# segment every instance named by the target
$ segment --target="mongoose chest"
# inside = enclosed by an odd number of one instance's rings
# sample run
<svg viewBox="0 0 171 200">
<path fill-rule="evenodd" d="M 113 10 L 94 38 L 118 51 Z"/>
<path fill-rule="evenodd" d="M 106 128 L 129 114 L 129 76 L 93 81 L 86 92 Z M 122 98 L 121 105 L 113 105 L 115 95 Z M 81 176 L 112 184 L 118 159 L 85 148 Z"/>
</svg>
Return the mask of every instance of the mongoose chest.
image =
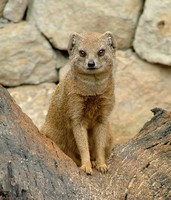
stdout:
<svg viewBox="0 0 171 200">
<path fill-rule="evenodd" d="M 90 96 L 85 98 L 83 104 L 84 102 L 83 109 L 83 119 L 84 117 L 86 121 L 89 120 L 90 120 L 90 124 L 93 123 L 93 122 L 98 120 L 102 114 L 102 99 L 100 97 L 96 96 Z"/>
</svg>

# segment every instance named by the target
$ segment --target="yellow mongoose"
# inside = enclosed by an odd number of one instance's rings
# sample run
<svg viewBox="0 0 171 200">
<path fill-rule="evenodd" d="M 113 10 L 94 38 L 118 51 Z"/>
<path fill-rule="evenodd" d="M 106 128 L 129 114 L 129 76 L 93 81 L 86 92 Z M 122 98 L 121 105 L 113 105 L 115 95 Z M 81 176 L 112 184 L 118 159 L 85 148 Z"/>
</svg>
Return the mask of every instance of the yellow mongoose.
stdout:
<svg viewBox="0 0 171 200">
<path fill-rule="evenodd" d="M 68 46 L 70 70 L 64 79 L 57 86 L 56 90 L 53 95 L 46 119 L 41 131 L 41 132 L 49 137 L 68 155 L 88 174 L 92 174 L 92 167 L 96 167 L 96 169 L 103 173 L 107 172 L 108 168 L 104 161 L 108 157 L 113 146 L 113 139 L 108 120 L 110 114 L 113 108 L 114 102 L 114 80 L 112 71 L 116 67 L 115 60 L 116 43 L 111 33 L 107 32 L 103 34 L 93 32 L 91 33 L 81 33 L 83 34 L 73 33 L 70 37 L 69 46 Z"/>
</svg>

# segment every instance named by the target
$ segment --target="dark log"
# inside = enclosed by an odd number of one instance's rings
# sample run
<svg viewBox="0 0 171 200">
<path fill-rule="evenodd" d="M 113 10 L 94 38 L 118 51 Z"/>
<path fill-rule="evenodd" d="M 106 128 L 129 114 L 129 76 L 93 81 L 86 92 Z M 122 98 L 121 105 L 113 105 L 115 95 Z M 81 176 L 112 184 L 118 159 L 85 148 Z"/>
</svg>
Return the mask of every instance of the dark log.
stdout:
<svg viewBox="0 0 171 200">
<path fill-rule="evenodd" d="M 111 159 L 112 166 L 116 163 L 118 164 L 112 169 L 112 173 L 114 173 L 114 180 L 113 185 L 115 189 L 116 193 L 116 199 L 142 199 L 146 200 L 153 199 L 158 199 L 167 200 L 171 199 L 171 112 L 168 112 L 159 108 L 156 108 L 151 110 L 154 114 L 154 117 L 148 122 L 144 126 L 136 137 L 127 143 L 119 146 L 115 148 L 115 153 Z M 117 188 L 121 186 L 121 188 Z"/>
<path fill-rule="evenodd" d="M 46 199 L 50 200 L 53 199 L 75 199 L 83 196 L 88 197 L 88 195 L 85 191 L 70 180 L 69 175 L 78 175 L 79 171 L 74 162 L 63 154 L 57 146 L 51 141 L 40 135 L 38 130 L 31 121 L 21 110 L 15 103 L 9 94 L 4 88 L 0 86 L 0 199 L 8 199 L 12 200 L 27 199 L 41 200 Z"/>
<path fill-rule="evenodd" d="M 166 111 L 158 108 L 152 110 L 154 117 L 148 122 L 143 127 L 136 137 L 124 144 L 118 145 L 114 147 L 112 154 L 108 161 L 110 171 L 106 174 L 101 174 L 95 170 L 92 176 L 88 176 L 77 167 L 74 162 L 61 151 L 53 142 L 41 135 L 30 119 L 26 116 L 16 104 L 7 91 L 7 90 L 0 86 L 0 199 L 19 200 L 32 199 L 37 200 L 90 199 L 130 200 L 134 199 L 143 200 L 167 200 L 171 199 L 171 112 Z"/>
</svg>

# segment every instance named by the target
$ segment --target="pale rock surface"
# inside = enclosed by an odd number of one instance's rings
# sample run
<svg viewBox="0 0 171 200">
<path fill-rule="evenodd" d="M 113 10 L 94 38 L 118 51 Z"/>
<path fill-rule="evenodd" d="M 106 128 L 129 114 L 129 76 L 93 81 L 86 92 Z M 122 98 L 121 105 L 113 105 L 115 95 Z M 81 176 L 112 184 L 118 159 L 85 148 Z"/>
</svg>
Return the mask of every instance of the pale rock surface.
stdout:
<svg viewBox="0 0 171 200">
<path fill-rule="evenodd" d="M 3 15 L 3 11 L 6 4 L 8 0 L 0 0 L 0 17 L 4 16 Z"/>
<path fill-rule="evenodd" d="M 169 0 L 146 0 L 144 11 L 140 18 L 140 19 L 136 33 L 134 43 L 134 47 L 137 54 L 142 58 L 150 62 L 154 63 L 158 63 L 171 66 L 171 1 Z"/>
<path fill-rule="evenodd" d="M 138 56 L 130 51 L 123 52 L 119 50 L 117 55 L 118 63 L 116 77 L 116 84 L 115 88 L 116 100 L 116 104 L 113 112 L 111 118 L 113 130 L 117 134 L 128 136 L 131 134 L 135 135 L 142 127 L 145 122 L 151 119 L 153 114 L 149 111 L 155 107 L 160 107 L 167 110 L 171 110 L 171 97 L 170 92 L 171 78 L 171 69 L 163 66 L 159 65 L 150 64 L 138 58 Z"/>
<path fill-rule="evenodd" d="M 21 107 L 23 112 L 24 112 L 31 118 L 35 125 L 39 128 L 41 127 L 44 121 L 49 105 L 50 99 L 54 90 L 55 90 L 56 84 L 52 83 L 45 83 L 35 86 L 21 86 L 14 88 L 9 88 L 8 90 L 11 95 L 15 100 L 17 104 Z"/>
<path fill-rule="evenodd" d="M 0 29 L 3 28 L 10 23 L 7 19 L 3 18 L 0 18 Z"/>
<path fill-rule="evenodd" d="M 3 13 L 3 17 L 9 20 L 14 22 L 18 22 L 22 20 L 24 16 L 26 9 L 28 5 L 28 0 L 8 0 L 8 1 L 4 9 Z"/>
<path fill-rule="evenodd" d="M 159 65 L 150 64 L 138 58 L 138 56 L 130 50 L 125 51 L 118 51 L 116 56 L 117 58 L 117 70 L 115 74 L 115 83 L 116 81 L 115 90 L 116 104 L 111 116 L 112 128 L 117 140 L 124 140 L 129 138 L 138 133 L 146 121 L 148 121 L 153 115 L 150 110 L 155 107 L 160 107 L 167 110 L 171 110 L 171 97 L 170 93 L 171 79 L 171 69 L 163 66 Z M 69 65 L 67 65 L 59 71 L 61 79 L 64 78 L 69 69 Z"/>
<path fill-rule="evenodd" d="M 13 23 L 6 25 L 0 29 L 0 84 L 7 86 L 15 86 L 23 84 L 38 84 L 42 82 L 57 82 L 57 75 L 56 68 L 58 64 L 61 65 L 59 62 L 58 57 L 63 55 L 57 55 L 53 50 L 50 45 L 42 35 L 38 31 L 34 26 L 24 22 L 20 23 L 14 24 Z"/>
<path fill-rule="evenodd" d="M 29 9 L 28 19 L 36 24 L 39 29 L 51 42 L 54 46 L 59 49 L 66 50 L 68 43 L 68 38 L 71 32 L 76 32 L 93 31 L 100 32 L 111 31 L 117 38 L 119 48 L 129 48 L 132 44 L 133 39 L 138 19 L 142 9 L 143 5 L 143 0 L 127 0 L 121 1 L 115 0 L 103 1 L 105 0 L 93 1 L 89 0 L 85 1 L 75 0 L 70 1 L 66 0 L 61 1 L 51 0 L 35 0 L 30 4 Z"/>
</svg>

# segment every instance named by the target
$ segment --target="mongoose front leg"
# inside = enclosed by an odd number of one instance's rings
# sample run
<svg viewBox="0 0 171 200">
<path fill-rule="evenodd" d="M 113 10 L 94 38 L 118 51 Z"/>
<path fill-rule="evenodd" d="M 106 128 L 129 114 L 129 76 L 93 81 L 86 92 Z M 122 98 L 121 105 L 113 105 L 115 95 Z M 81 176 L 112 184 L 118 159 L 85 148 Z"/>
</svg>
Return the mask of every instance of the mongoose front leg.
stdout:
<svg viewBox="0 0 171 200">
<path fill-rule="evenodd" d="M 91 175 L 92 173 L 92 168 L 90 160 L 90 155 L 89 150 L 87 131 L 81 124 L 76 124 L 78 125 L 74 125 L 73 130 L 74 135 L 78 149 L 80 153 L 81 159 L 81 169 L 83 169 L 87 174 Z"/>
<path fill-rule="evenodd" d="M 96 160 L 95 165 L 97 166 L 95 166 L 97 170 L 103 173 L 106 173 L 108 170 L 108 168 L 106 164 L 105 163 L 105 156 L 106 140 L 107 126 L 104 124 L 98 123 L 94 128 L 95 147 L 96 156 Z"/>
</svg>

